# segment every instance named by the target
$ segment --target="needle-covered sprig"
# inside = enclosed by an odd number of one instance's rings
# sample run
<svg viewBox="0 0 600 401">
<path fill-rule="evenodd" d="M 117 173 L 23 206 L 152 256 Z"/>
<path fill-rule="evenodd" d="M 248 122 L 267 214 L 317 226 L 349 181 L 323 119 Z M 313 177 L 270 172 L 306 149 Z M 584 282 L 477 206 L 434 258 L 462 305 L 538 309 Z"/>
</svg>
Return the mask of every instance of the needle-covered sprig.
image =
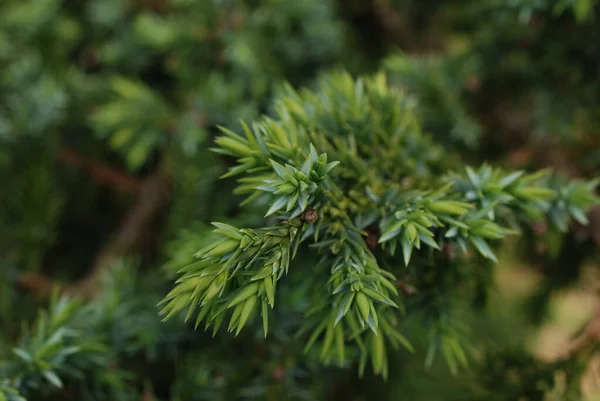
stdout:
<svg viewBox="0 0 600 401">
<path fill-rule="evenodd" d="M 454 323 L 452 303 L 440 302 L 439 295 L 453 292 L 454 278 L 430 281 L 430 277 L 460 277 L 465 267 L 487 269 L 488 261 L 497 262 L 493 243 L 519 232 L 520 224 L 549 216 L 557 225 L 565 228 L 570 216 L 585 223 L 585 210 L 599 200 L 592 194 L 595 184 L 570 181 L 562 190 L 556 188 L 547 172 L 532 173 L 505 171 L 485 165 L 477 169 L 465 167 L 457 156 L 446 154 L 421 128 L 412 96 L 388 87 L 384 75 L 356 79 L 338 71 L 321 77 L 318 91 L 295 91 L 288 86 L 275 102 L 275 117 L 263 117 L 250 126 L 242 123 L 242 136 L 223 127 L 215 151 L 238 161 L 224 177 L 237 176 L 238 184 L 235 193 L 247 196 L 243 203 L 254 203 L 269 222 L 265 227 L 242 229 L 218 223 L 215 232 L 218 239 L 198 253 L 196 261 L 181 270 L 176 286 L 165 298 L 162 314 L 168 319 L 187 309 L 187 319 L 197 312 L 196 325 L 213 326 L 214 334 L 228 315 L 228 330 L 238 333 L 257 315 L 261 315 L 265 336 L 269 325 L 269 310 L 276 306 L 277 288 L 289 273 L 311 278 L 302 290 L 308 305 L 298 338 L 305 341 L 305 351 L 326 364 L 344 365 L 356 359 L 362 374 L 369 360 L 376 374 L 388 375 L 387 347 L 412 347 L 402 333 L 403 317 L 425 316 L 424 324 L 431 327 L 433 350 L 440 348 L 451 366 L 464 365 L 466 354 Z M 433 295 L 408 304 L 400 279 L 410 271 L 420 285 L 412 290 Z M 305 257 L 319 261 L 307 268 L 297 261 Z M 459 256 L 447 256 L 454 247 L 463 251 Z"/>
<path fill-rule="evenodd" d="M 329 172 L 340 163 L 336 162 L 327 163 L 327 154 L 318 155 L 313 145 L 310 145 L 310 155 L 306 158 L 300 170 L 288 164 L 284 166 L 270 159 L 276 178 L 266 179 L 256 189 L 270 194 L 275 198 L 265 216 L 265 218 L 281 210 L 291 214 L 287 218 L 292 218 L 296 217 L 306 210 L 308 203 L 313 204 L 319 188 L 319 184 L 324 180 Z"/>
</svg>

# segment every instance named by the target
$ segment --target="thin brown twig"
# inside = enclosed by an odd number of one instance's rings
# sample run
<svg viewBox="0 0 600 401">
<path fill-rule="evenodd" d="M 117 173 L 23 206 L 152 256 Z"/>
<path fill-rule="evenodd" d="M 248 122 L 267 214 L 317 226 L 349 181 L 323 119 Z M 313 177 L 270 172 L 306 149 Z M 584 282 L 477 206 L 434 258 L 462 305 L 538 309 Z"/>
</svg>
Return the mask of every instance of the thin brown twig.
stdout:
<svg viewBox="0 0 600 401">
<path fill-rule="evenodd" d="M 116 189 L 122 192 L 137 194 L 141 189 L 142 185 L 142 181 L 110 166 L 104 164 L 98 161 L 91 160 L 71 149 L 63 148 L 58 151 L 58 158 L 61 162 L 85 171 L 93 180 L 102 185 L 107 185 Z"/>
<path fill-rule="evenodd" d="M 561 358 L 569 358 L 590 344 L 600 341 L 600 306 L 596 311 L 594 315 L 586 325 L 584 329 L 574 338 L 571 340 L 560 354 Z"/>
<path fill-rule="evenodd" d="M 114 236 L 109 242 L 99 253 L 92 268 L 87 276 L 72 284 L 61 284 L 39 274 L 26 274 L 19 279 L 19 284 L 23 287 L 31 290 L 40 296 L 48 296 L 56 286 L 61 292 L 88 298 L 93 298 L 101 292 L 101 282 L 105 271 L 120 258 L 124 257 L 136 249 L 151 230 L 152 224 L 159 213 L 167 204 L 170 191 L 168 178 L 162 170 L 158 171 L 143 182 L 136 201 Z"/>
<path fill-rule="evenodd" d="M 18 278 L 17 282 L 19 286 L 28 290 L 34 293 L 40 297 L 44 298 L 49 297 L 54 288 L 55 288 L 62 292 L 64 291 L 64 285 L 60 283 L 54 281 L 38 273 L 25 273 Z"/>
</svg>

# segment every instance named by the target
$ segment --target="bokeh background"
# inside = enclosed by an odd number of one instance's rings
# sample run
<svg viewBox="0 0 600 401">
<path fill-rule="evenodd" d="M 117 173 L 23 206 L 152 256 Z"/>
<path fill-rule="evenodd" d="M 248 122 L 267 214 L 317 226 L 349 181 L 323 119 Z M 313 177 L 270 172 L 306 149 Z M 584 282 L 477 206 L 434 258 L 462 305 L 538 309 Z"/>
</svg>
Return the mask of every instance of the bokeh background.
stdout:
<svg viewBox="0 0 600 401">
<path fill-rule="evenodd" d="M 422 362 L 427 343 L 415 334 L 416 354 L 400 351 L 392 359 L 393 373 L 384 385 L 376 376 L 358 380 L 353 369 L 326 368 L 303 356 L 302 347 L 285 328 L 295 325 L 296 316 L 278 316 L 279 329 L 266 340 L 251 331 L 236 337 L 197 332 L 177 321 L 161 323 L 156 307 L 178 270 L 210 238 L 209 222 L 226 218 L 251 225 L 257 216 L 239 205 L 232 180 L 217 180 L 232 162 L 211 152 L 218 125 L 239 129 L 240 123 L 270 112 L 270 100 L 286 85 L 311 87 L 322 73 L 343 69 L 356 76 L 384 70 L 390 85 L 414 95 L 425 130 L 450 151 L 458 152 L 465 161 L 528 169 L 552 167 L 572 177 L 596 178 L 600 165 L 600 7 L 595 0 L 4 0 L 0 1 L 0 400 L 17 400 L 9 382 L 13 371 L 51 372 L 32 382 L 29 400 L 380 400 L 570 400 L 572 383 L 583 383 L 579 400 L 591 400 L 599 390 L 593 347 L 578 355 L 577 364 L 558 362 L 585 332 L 600 339 L 593 326 L 599 299 L 597 259 L 600 240 L 600 211 L 591 210 L 588 225 L 574 224 L 569 235 L 559 234 L 539 225 L 530 227 L 519 242 L 506 243 L 495 279 L 497 285 L 480 311 L 464 311 L 473 342 L 496 352 L 475 359 L 468 370 L 452 376 L 442 359 L 427 370 Z M 75 318 L 87 334 L 82 358 L 65 367 L 63 323 Z M 80 298 L 79 303 L 64 303 L 52 295 L 55 287 Z M 57 341 L 45 349 L 41 340 L 49 337 Z M 302 303 L 290 289 L 289 299 Z"/>
</svg>

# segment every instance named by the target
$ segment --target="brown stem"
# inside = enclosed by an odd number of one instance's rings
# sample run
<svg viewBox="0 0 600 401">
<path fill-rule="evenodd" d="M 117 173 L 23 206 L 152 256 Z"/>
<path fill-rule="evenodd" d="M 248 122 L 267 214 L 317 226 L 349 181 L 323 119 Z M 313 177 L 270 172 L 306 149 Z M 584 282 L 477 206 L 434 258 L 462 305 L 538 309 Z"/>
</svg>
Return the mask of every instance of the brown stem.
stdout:
<svg viewBox="0 0 600 401">
<path fill-rule="evenodd" d="M 106 270 L 118 259 L 126 256 L 137 248 L 151 230 L 152 225 L 159 213 L 167 204 L 170 191 L 168 178 L 162 170 L 158 171 L 146 179 L 141 186 L 136 202 L 132 207 L 114 236 L 104 248 L 100 251 L 90 272 L 86 277 L 70 285 L 61 285 L 48 278 L 34 274 L 25 275 L 19 281 L 20 285 L 32 290 L 41 296 L 49 295 L 53 287 L 57 286 L 63 292 L 88 298 L 92 298 L 98 295 L 101 289 L 101 281 Z"/>
<path fill-rule="evenodd" d="M 61 148 L 58 154 L 58 158 L 61 162 L 80 169 L 86 171 L 93 180 L 100 184 L 110 186 L 122 192 L 137 194 L 141 190 L 142 183 L 139 179 L 129 176 L 121 171 L 97 161 L 90 160 L 73 150 L 66 148 Z"/>
<path fill-rule="evenodd" d="M 143 182 L 136 202 L 122 223 L 115 236 L 97 256 L 95 264 L 88 276 L 68 288 L 69 292 L 83 296 L 95 296 L 101 288 L 100 282 L 104 273 L 116 260 L 125 256 L 138 247 L 148 233 L 160 210 L 167 205 L 170 189 L 168 180 L 163 170 L 159 170 Z"/>
<path fill-rule="evenodd" d="M 590 344 L 594 342 L 600 341 L 600 308 L 598 308 L 594 316 L 590 320 L 580 334 L 578 335 L 568 343 L 565 349 L 561 354 L 562 357 L 566 358 L 570 357 Z"/>
<path fill-rule="evenodd" d="M 42 298 L 49 297 L 55 286 L 61 292 L 63 292 L 65 286 L 37 273 L 27 273 L 21 276 L 20 276 L 17 282 L 19 286 L 32 292 Z"/>
</svg>

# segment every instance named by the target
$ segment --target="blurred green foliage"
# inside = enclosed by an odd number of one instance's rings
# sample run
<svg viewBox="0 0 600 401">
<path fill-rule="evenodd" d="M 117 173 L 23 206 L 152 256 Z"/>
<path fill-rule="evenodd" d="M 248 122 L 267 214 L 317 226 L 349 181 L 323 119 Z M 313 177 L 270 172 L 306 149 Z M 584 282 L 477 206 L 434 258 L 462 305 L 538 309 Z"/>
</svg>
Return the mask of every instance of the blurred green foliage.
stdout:
<svg viewBox="0 0 600 401">
<path fill-rule="evenodd" d="M 549 300 L 557 291 L 579 285 L 585 264 L 597 258 L 598 224 L 592 206 L 600 157 L 597 132 L 600 101 L 598 19 L 600 4 L 595 0 L 434 1 L 364 0 L 5 0 L 0 3 L 0 401 L 35 400 L 448 400 L 581 400 L 579 381 L 595 349 L 585 348 L 569 359 L 550 363 L 537 360 L 524 343 L 546 317 Z M 506 302 L 496 291 L 494 280 L 508 236 L 521 235 L 513 251 L 543 277 L 523 302 Z M 163 307 L 169 318 L 165 323 L 158 314 Z"/>
</svg>

